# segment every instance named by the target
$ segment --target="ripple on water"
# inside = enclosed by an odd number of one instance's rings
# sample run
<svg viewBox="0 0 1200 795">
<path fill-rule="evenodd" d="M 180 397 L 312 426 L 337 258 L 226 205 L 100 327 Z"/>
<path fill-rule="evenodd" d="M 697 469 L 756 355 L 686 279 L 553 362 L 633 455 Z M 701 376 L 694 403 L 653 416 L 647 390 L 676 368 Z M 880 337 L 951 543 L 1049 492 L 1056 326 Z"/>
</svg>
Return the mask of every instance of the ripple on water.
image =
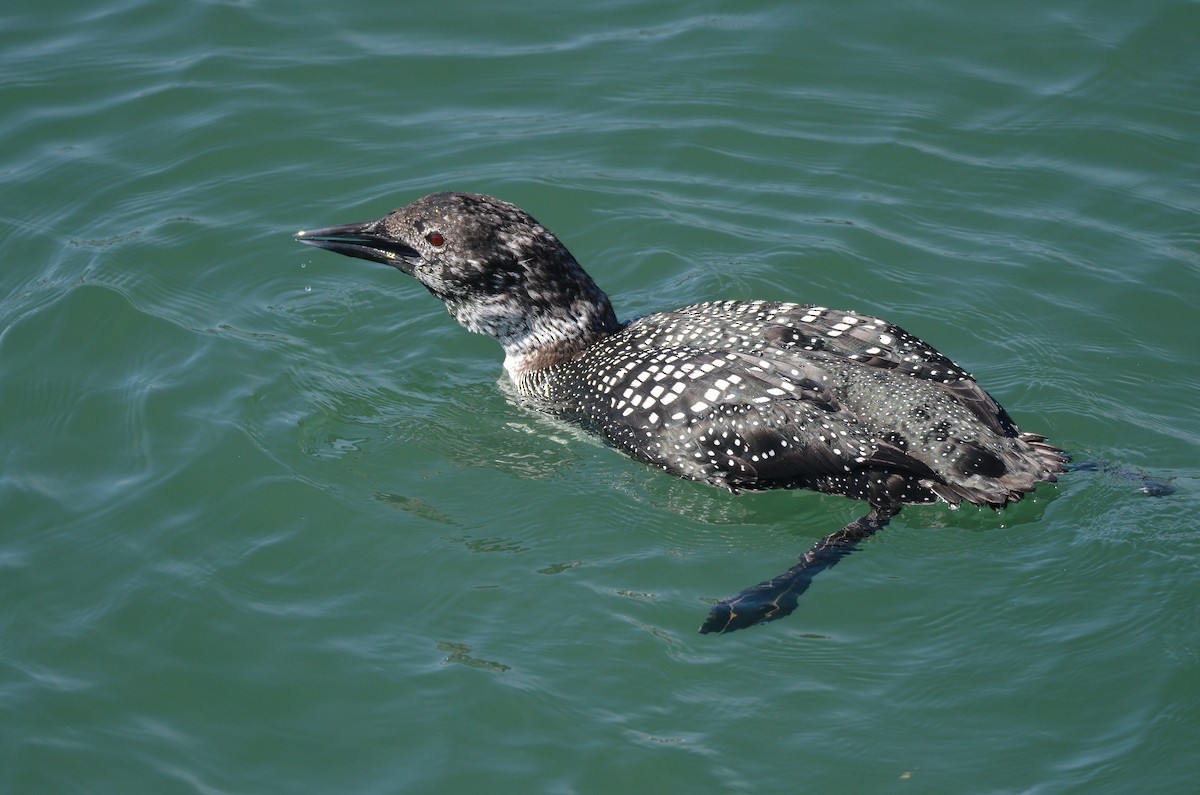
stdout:
<svg viewBox="0 0 1200 795">
<path fill-rule="evenodd" d="M 453 22 L 432 2 L 357 14 L 354 6 L 112 1 L 60 11 L 6 9 L 0 162 L 7 194 L 0 316 L 0 577 L 9 788 L 248 791 L 693 790 L 766 791 L 799 779 L 815 790 L 1074 788 L 1187 790 L 1196 731 L 1195 505 L 1197 280 L 1195 170 L 1196 4 L 1174 0 L 1138 4 L 822 3 L 720 6 L 612 2 L 463 7 Z M 290 242 L 297 227 L 373 218 L 432 189 L 479 189 L 518 202 L 557 232 L 628 316 L 715 297 L 793 299 L 882 315 L 940 346 L 1002 400 L 1024 428 L 1048 432 L 1081 457 L 1169 476 L 1176 494 L 1152 500 L 1102 466 L 1068 476 L 1004 513 L 912 509 L 817 582 L 788 620 L 719 639 L 694 633 L 712 601 L 773 573 L 860 507 L 813 493 L 733 496 L 662 478 L 512 403 L 498 387 L 500 350 L 462 333 L 421 288 L 393 270 L 321 257 Z"/>
</svg>

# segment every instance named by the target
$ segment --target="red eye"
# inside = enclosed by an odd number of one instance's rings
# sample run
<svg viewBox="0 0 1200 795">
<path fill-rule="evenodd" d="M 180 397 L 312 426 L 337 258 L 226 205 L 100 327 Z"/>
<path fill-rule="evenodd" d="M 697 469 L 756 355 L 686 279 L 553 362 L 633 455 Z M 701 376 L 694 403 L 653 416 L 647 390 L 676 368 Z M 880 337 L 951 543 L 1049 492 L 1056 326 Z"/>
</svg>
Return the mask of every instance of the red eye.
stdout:
<svg viewBox="0 0 1200 795">
<path fill-rule="evenodd" d="M 434 231 L 436 232 L 431 232 L 426 235 L 426 239 L 433 247 L 440 247 L 444 245 L 445 239 L 441 233 Z"/>
</svg>

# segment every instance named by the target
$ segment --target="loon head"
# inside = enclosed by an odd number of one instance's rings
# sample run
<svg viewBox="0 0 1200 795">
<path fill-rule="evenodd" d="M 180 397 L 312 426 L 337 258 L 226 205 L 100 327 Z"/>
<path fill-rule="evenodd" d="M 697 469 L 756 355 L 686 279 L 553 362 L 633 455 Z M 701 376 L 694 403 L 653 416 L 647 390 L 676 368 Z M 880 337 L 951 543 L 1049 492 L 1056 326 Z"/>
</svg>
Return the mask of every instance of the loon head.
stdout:
<svg viewBox="0 0 1200 795">
<path fill-rule="evenodd" d="M 301 231 L 294 236 L 297 241 L 350 256 L 387 264 L 415 278 L 446 305 L 450 314 L 468 330 L 496 337 L 506 351 L 505 368 L 514 380 L 524 374 L 572 358 L 598 339 L 620 327 L 607 297 L 554 235 L 517 206 L 486 195 L 449 192 L 428 195 L 377 220 Z"/>
</svg>

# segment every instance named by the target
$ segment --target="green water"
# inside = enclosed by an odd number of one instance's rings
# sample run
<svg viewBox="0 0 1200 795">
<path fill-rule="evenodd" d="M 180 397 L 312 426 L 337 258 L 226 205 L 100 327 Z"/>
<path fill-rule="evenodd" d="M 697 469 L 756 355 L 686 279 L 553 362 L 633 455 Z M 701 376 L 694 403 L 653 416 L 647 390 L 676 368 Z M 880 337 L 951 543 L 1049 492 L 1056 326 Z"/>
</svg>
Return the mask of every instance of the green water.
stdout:
<svg viewBox="0 0 1200 795">
<path fill-rule="evenodd" d="M 1193 2 L 731 2 L 455 3 L 94 0 L 80 4 L 8 0 L 0 14 L 0 457 L 0 791 L 7 793 L 660 793 L 664 792 L 1191 793 L 1200 774 L 1200 513 L 1197 342 L 1200 337 L 1200 4 Z M 695 633 L 711 602 L 783 570 L 801 550 L 861 513 L 860 504 L 806 492 L 736 497 L 652 472 L 515 404 L 503 388 L 498 345 L 460 331 L 424 290 L 397 272 L 295 245 L 294 229 L 372 218 L 425 193 L 448 188 L 485 191 L 519 203 L 560 236 L 627 316 L 713 298 L 791 299 L 880 315 L 929 340 L 974 373 L 1027 430 L 1044 433 L 1076 455 L 1170 482 L 1174 495 L 1146 498 L 1134 480 L 1081 470 L 1003 513 L 911 507 L 862 550 L 819 578 L 789 619 L 722 637 Z"/>
</svg>

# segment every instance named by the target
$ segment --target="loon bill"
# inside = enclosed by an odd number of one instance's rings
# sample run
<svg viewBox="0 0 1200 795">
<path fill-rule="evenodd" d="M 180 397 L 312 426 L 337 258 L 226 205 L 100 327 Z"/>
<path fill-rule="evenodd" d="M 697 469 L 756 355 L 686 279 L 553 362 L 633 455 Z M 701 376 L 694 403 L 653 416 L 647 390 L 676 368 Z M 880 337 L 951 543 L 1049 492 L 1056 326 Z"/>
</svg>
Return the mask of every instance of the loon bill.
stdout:
<svg viewBox="0 0 1200 795">
<path fill-rule="evenodd" d="M 766 301 L 712 301 L 620 323 L 606 295 L 554 235 L 514 204 L 480 194 L 450 192 L 428 195 L 377 220 L 302 231 L 296 241 L 395 267 L 423 284 L 465 329 L 497 338 L 505 352 L 504 367 L 519 392 L 542 408 L 600 435 L 627 455 L 674 475 L 735 491 L 802 487 L 867 501 L 870 512 L 821 540 L 784 573 L 716 603 L 700 632 L 726 632 L 786 616 L 816 574 L 833 565 L 886 524 L 904 505 L 942 501 L 1003 508 L 1066 470 L 1067 456 L 1039 435 L 1020 431 L 1008 414 L 967 372 L 926 343 L 882 319 L 818 306 Z"/>
</svg>

